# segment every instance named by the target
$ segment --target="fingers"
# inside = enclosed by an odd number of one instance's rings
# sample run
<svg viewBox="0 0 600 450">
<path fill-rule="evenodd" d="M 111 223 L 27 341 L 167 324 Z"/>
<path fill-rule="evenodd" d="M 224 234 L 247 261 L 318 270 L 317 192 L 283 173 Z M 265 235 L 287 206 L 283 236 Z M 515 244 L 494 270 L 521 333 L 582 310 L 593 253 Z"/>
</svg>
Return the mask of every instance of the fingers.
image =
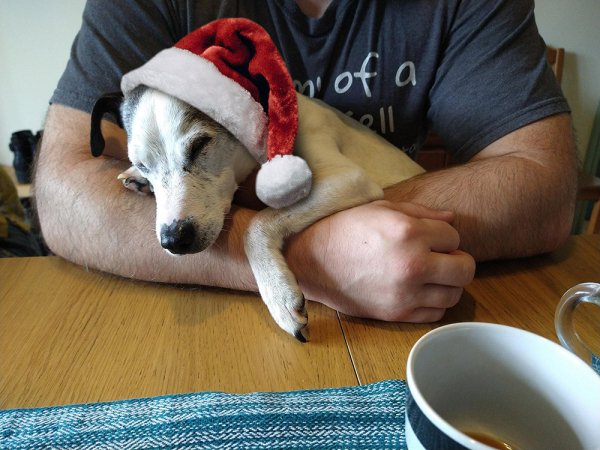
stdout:
<svg viewBox="0 0 600 450">
<path fill-rule="evenodd" d="M 440 320 L 447 309 L 456 305 L 460 300 L 463 290 L 461 287 L 430 285 L 425 285 L 421 289 L 417 296 L 409 301 L 404 297 L 399 297 L 393 303 L 396 305 L 391 310 L 387 308 L 382 314 L 370 314 L 367 316 L 386 321 L 419 323 L 434 322 Z"/>
<path fill-rule="evenodd" d="M 421 223 L 426 241 L 433 252 L 448 253 L 456 251 L 458 249 L 460 242 L 460 237 L 458 231 L 446 222 L 438 220 L 422 219 Z"/>
<path fill-rule="evenodd" d="M 449 254 L 432 252 L 428 257 L 426 271 L 427 277 L 426 282 L 435 285 L 462 287 L 471 283 L 474 277 L 476 265 L 472 256 L 459 250 L 456 250 Z"/>
<path fill-rule="evenodd" d="M 447 309 L 441 308 L 421 307 L 416 309 L 402 322 L 417 323 L 425 323 L 436 322 L 441 320 Z"/>
<path fill-rule="evenodd" d="M 414 226 L 412 232 L 418 230 L 415 237 L 424 237 L 432 251 L 438 252 L 449 253 L 458 249 L 460 240 L 458 232 L 450 224 L 455 218 L 454 213 L 447 211 L 438 211 L 431 209 L 419 204 L 409 203 L 396 203 L 383 200 L 375 202 L 389 209 L 399 212 L 408 216 L 412 219 L 418 219 L 418 222 L 412 222 Z"/>
<path fill-rule="evenodd" d="M 426 285 L 421 292 L 422 300 L 420 303 L 422 306 L 417 307 L 408 315 L 402 319 L 402 322 L 419 323 L 424 323 L 435 322 L 441 320 L 447 309 L 456 305 L 459 301 L 463 292 L 463 288 L 459 287 L 430 285 Z"/>
<path fill-rule="evenodd" d="M 419 307 L 439 309 L 446 309 L 455 306 L 459 301 L 463 292 L 463 287 L 432 285 L 425 285 L 420 293 L 420 298 Z"/>
</svg>

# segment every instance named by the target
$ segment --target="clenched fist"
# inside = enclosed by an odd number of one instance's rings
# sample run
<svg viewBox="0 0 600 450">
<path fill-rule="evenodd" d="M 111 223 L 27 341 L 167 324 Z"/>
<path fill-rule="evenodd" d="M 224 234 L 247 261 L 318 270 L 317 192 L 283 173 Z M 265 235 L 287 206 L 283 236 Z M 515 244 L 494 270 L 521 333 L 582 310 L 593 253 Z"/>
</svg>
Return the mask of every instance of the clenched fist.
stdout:
<svg viewBox="0 0 600 450">
<path fill-rule="evenodd" d="M 447 309 L 457 303 L 464 287 L 472 281 L 475 271 L 475 261 L 470 255 L 459 250 L 459 234 L 451 225 L 454 216 L 452 212 L 436 211 L 413 203 L 396 203 L 381 200 L 339 212 L 320 221 L 289 240 L 286 250 L 290 266 L 307 298 L 323 303 L 339 311 L 353 316 L 379 319 L 387 321 L 428 322 L 440 320 Z"/>
</svg>

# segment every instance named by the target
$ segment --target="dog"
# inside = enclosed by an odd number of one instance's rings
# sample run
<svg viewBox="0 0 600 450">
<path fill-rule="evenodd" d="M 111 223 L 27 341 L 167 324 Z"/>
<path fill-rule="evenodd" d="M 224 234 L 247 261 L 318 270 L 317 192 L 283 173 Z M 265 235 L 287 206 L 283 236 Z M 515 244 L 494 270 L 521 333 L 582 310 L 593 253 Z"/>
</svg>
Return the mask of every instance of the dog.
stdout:
<svg viewBox="0 0 600 450">
<path fill-rule="evenodd" d="M 133 166 L 118 176 L 126 188 L 141 194 L 154 194 L 156 201 L 156 230 L 158 241 L 167 253 L 177 256 L 200 252 L 212 245 L 220 234 L 237 188 L 259 165 L 241 143 L 225 128 L 197 109 L 178 99 L 146 86 L 138 86 L 126 98 L 111 93 L 99 99 L 92 112 L 91 147 L 93 156 L 99 156 L 105 148 L 99 125 L 104 114 L 112 114 L 128 135 L 128 156 Z M 276 323 L 301 342 L 306 342 L 308 317 L 304 297 L 282 254 L 284 240 L 328 215 L 383 198 L 383 189 L 424 172 L 422 168 L 404 153 L 371 130 L 350 117 L 318 100 L 297 93 L 299 121 L 294 153 L 305 160 L 313 174 L 311 193 L 299 202 L 281 209 L 266 208 L 256 214 L 245 233 L 244 247 L 262 298 Z"/>
</svg>

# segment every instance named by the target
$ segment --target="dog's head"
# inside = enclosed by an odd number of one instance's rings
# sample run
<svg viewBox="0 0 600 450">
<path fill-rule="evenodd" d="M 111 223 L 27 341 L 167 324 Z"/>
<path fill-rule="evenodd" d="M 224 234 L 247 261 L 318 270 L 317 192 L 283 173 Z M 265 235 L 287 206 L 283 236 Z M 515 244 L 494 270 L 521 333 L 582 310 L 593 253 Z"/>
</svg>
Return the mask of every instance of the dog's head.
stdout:
<svg viewBox="0 0 600 450">
<path fill-rule="evenodd" d="M 141 85 L 124 98 L 110 94 L 99 99 L 92 114 L 91 139 L 91 148 L 93 156 L 100 156 L 105 144 L 100 131 L 100 122 L 105 113 L 112 114 L 126 131 L 128 139 L 128 155 L 133 167 L 120 176 L 128 187 L 140 191 L 146 186 L 155 193 L 156 205 L 156 234 L 163 248 L 171 254 L 185 254 L 201 252 L 215 242 L 223 226 L 225 215 L 229 212 L 234 193 L 239 183 L 244 180 L 256 164 L 243 145 L 222 126 L 194 107 L 159 91 Z"/>
</svg>

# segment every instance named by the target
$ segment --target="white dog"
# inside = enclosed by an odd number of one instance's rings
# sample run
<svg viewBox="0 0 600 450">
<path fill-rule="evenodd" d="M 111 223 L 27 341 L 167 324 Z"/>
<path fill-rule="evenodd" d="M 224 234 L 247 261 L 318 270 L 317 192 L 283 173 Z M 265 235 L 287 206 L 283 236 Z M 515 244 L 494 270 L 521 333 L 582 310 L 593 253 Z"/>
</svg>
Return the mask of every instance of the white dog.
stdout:
<svg viewBox="0 0 600 450">
<path fill-rule="evenodd" d="M 140 86 L 124 99 L 114 96 L 103 97 L 97 104 L 92 115 L 92 153 L 99 157 L 104 147 L 99 125 L 104 113 L 113 113 L 128 134 L 128 153 L 132 167 L 119 176 L 126 187 L 141 193 L 153 192 L 156 200 L 156 224 L 157 238 L 164 249 L 173 256 L 200 252 L 214 243 L 221 231 L 236 189 L 259 165 L 238 140 L 222 126 L 192 106 L 156 90 Z M 401 151 L 353 119 L 319 101 L 298 94 L 299 127 L 293 154 L 305 159 L 313 174 L 312 190 L 307 197 L 291 206 L 280 209 L 265 208 L 256 215 L 245 234 L 245 250 L 262 297 L 277 324 L 302 342 L 306 341 L 305 329 L 308 320 L 303 295 L 281 252 L 285 238 L 299 232 L 320 219 L 336 212 L 383 198 L 383 189 L 423 172 L 422 168 Z"/>
</svg>

